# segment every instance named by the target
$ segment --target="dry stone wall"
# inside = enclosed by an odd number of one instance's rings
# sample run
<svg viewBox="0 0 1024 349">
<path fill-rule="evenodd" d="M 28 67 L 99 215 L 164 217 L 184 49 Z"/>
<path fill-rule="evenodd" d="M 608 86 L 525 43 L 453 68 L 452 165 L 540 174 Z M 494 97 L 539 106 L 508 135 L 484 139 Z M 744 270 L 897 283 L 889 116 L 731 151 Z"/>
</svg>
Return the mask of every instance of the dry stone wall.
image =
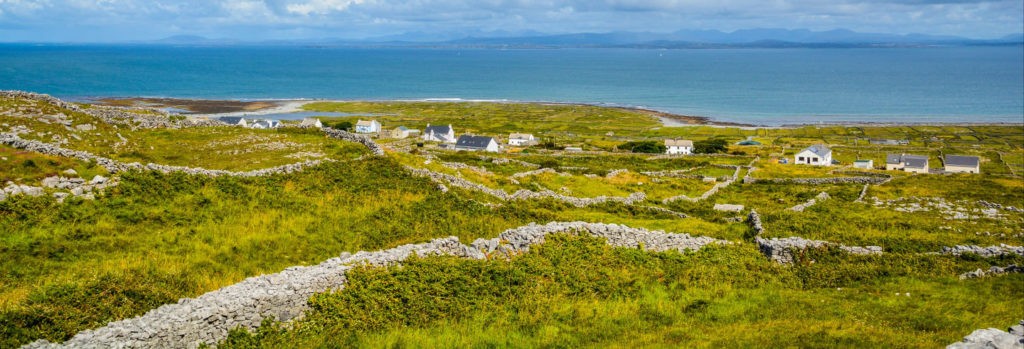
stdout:
<svg viewBox="0 0 1024 349">
<path fill-rule="evenodd" d="M 345 274 L 354 267 L 364 265 L 383 267 L 399 264 L 411 256 L 445 255 L 473 259 L 484 259 L 490 257 L 506 257 L 528 252 L 531 246 L 543 242 L 548 234 L 561 232 L 606 238 L 609 245 L 620 247 L 639 247 L 651 251 L 687 251 L 699 249 L 709 244 L 728 243 L 722 240 L 627 227 L 622 225 L 580 222 L 553 222 L 542 225 L 532 224 L 507 230 L 492 239 L 478 239 L 469 245 L 461 244 L 457 237 L 439 238 L 426 243 L 405 245 L 390 249 L 372 252 L 346 253 L 314 266 L 290 267 L 279 273 L 248 278 L 241 282 L 194 298 L 180 300 L 176 303 L 162 306 L 138 317 L 112 322 L 105 327 L 81 332 L 64 343 L 56 344 L 41 340 L 28 344 L 22 348 L 195 348 L 203 344 L 214 344 L 225 338 L 230 330 L 239 327 L 251 330 L 259 326 L 263 319 L 272 316 L 277 320 L 288 321 L 300 318 L 308 308 L 307 299 L 314 294 L 344 288 L 347 281 Z"/>
<path fill-rule="evenodd" d="M 581 198 L 560 194 L 550 190 L 545 190 L 538 192 L 525 189 L 521 189 L 511 194 L 499 189 L 493 189 L 471 181 L 451 175 L 413 167 L 406 165 L 406 169 L 415 175 L 426 177 L 442 185 L 446 183 L 455 187 L 482 192 L 505 201 L 537 199 L 553 199 L 565 202 L 577 207 L 582 207 L 609 202 L 619 202 L 628 205 L 632 205 L 646 200 L 646 194 L 642 192 L 636 192 L 625 197 L 601 196 L 590 198 Z"/>
<path fill-rule="evenodd" d="M 384 150 L 380 145 L 373 141 L 370 137 L 345 131 L 328 128 L 321 128 L 329 137 L 342 140 L 359 143 L 365 146 L 375 155 L 381 156 L 385 154 Z"/>
<path fill-rule="evenodd" d="M 253 177 L 297 172 L 309 167 L 319 165 L 324 160 L 313 160 L 263 169 L 240 172 L 221 170 L 214 170 L 201 168 L 155 164 L 151 163 L 145 165 L 137 162 L 127 163 L 95 155 L 88 152 L 68 149 L 39 141 L 22 139 L 15 134 L 5 133 L 0 133 L 0 144 L 50 155 L 80 159 L 78 160 L 94 162 L 113 173 L 134 170 L 149 170 L 167 173 L 174 172 L 181 172 L 194 175 Z"/>
</svg>

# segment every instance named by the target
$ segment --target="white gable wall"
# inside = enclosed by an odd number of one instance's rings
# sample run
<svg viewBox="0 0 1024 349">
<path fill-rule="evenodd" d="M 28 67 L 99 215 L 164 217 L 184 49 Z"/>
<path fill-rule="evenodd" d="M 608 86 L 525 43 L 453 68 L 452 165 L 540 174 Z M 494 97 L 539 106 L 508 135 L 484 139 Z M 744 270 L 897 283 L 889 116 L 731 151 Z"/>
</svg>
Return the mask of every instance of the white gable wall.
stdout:
<svg viewBox="0 0 1024 349">
<path fill-rule="evenodd" d="M 820 166 L 831 166 L 832 159 L 831 152 L 827 153 L 825 157 L 822 157 L 817 154 L 808 150 L 804 150 L 794 155 L 794 163 L 799 164 L 804 164 Z"/>
</svg>

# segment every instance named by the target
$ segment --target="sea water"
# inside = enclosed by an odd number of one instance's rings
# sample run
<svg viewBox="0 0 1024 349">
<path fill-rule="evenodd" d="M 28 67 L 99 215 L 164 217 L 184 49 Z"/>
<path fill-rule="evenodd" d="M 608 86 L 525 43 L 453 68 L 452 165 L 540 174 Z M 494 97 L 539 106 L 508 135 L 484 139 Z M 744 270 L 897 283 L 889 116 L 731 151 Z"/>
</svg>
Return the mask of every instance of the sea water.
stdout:
<svg viewBox="0 0 1024 349">
<path fill-rule="evenodd" d="M 132 45 L 56 45 L 0 44 L 0 89 L 15 89 L 51 94 L 63 98 L 126 97 L 141 96 L 216 99 L 340 99 L 351 100 L 442 99 L 571 102 L 642 107 L 686 115 L 707 116 L 716 120 L 770 125 L 827 122 L 1001 122 L 1024 123 L 1024 47 L 819 48 L 807 49 L 519 49 L 335 48 L 287 46 L 233 46 L 211 47 Z"/>
</svg>

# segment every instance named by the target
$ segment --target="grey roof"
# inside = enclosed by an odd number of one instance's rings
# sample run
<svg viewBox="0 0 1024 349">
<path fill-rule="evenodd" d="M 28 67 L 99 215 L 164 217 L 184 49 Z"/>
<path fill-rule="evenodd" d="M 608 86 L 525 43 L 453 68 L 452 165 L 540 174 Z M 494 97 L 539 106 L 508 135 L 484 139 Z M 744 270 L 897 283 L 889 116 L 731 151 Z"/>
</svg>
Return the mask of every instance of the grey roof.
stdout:
<svg viewBox="0 0 1024 349">
<path fill-rule="evenodd" d="M 397 130 L 401 131 L 405 132 L 403 131 L 408 131 L 409 129 L 407 127 L 403 126 L 399 126 L 398 128 L 397 126 Z"/>
<path fill-rule="evenodd" d="M 243 119 L 243 117 L 219 117 L 218 120 L 227 124 L 234 125 L 236 125 L 240 123 Z"/>
<path fill-rule="evenodd" d="M 815 154 L 821 157 L 824 157 L 831 153 L 831 149 L 826 146 L 822 144 L 815 144 L 803 150 L 806 151 L 810 151 Z"/>
<path fill-rule="evenodd" d="M 907 164 L 904 166 L 911 168 L 924 168 L 928 167 L 928 156 L 907 155 L 903 155 L 903 161 Z"/>
<path fill-rule="evenodd" d="M 889 164 L 898 164 L 902 163 L 902 154 L 887 154 L 886 159 L 886 163 Z"/>
<path fill-rule="evenodd" d="M 488 145 L 493 139 L 492 137 L 480 136 L 463 135 L 458 137 L 456 144 L 456 148 L 474 148 L 485 149 Z"/>
<path fill-rule="evenodd" d="M 435 134 L 448 134 L 451 130 L 451 129 L 450 125 L 445 125 L 441 126 L 427 126 L 425 130 L 424 129 L 424 133 L 429 133 L 433 132 Z"/>
<path fill-rule="evenodd" d="M 905 154 L 887 154 L 886 159 L 886 164 L 905 164 L 906 167 L 917 168 L 927 168 L 929 156 Z"/>
<path fill-rule="evenodd" d="M 946 155 L 944 159 L 945 161 L 945 165 L 961 166 L 970 167 L 975 167 L 979 166 L 980 161 L 979 157 L 974 156 L 952 155 Z"/>
</svg>

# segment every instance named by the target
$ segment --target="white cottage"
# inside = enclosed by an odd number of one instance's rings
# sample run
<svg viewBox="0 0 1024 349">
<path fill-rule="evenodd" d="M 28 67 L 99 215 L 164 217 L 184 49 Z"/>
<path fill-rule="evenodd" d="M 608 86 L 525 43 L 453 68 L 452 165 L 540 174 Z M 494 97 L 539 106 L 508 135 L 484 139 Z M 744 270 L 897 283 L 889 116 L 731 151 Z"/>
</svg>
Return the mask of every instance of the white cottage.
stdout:
<svg viewBox="0 0 1024 349">
<path fill-rule="evenodd" d="M 319 119 L 315 118 L 304 118 L 301 122 L 299 126 L 302 127 L 307 127 L 322 128 L 323 126 L 322 122 Z"/>
<path fill-rule="evenodd" d="M 795 154 L 794 159 L 794 164 L 804 164 L 820 166 L 831 166 L 832 162 L 832 150 L 825 145 L 819 144 L 817 145 L 813 145 Z"/>
<path fill-rule="evenodd" d="M 946 155 L 944 158 L 944 171 L 947 173 L 972 173 L 976 174 L 980 173 L 980 158 L 976 156 L 950 155 Z"/>
<path fill-rule="evenodd" d="M 355 126 L 356 133 L 379 133 L 381 129 L 381 123 L 376 120 L 358 120 Z"/>
<path fill-rule="evenodd" d="M 508 146 L 529 146 L 537 144 L 537 141 L 532 134 L 518 133 L 511 133 L 508 139 Z"/>
<path fill-rule="evenodd" d="M 216 120 L 232 126 L 249 127 L 249 123 L 245 118 L 241 117 L 221 117 Z"/>
<path fill-rule="evenodd" d="M 925 174 L 929 174 L 929 157 L 924 155 L 900 154 L 887 154 L 886 161 L 886 170 L 901 170 L 907 172 Z"/>
<path fill-rule="evenodd" d="M 690 140 L 665 140 L 666 154 L 673 155 L 681 154 L 686 155 L 692 154 L 693 150 L 693 142 Z"/>
<path fill-rule="evenodd" d="M 448 143 L 456 143 L 456 139 L 454 130 L 451 124 L 444 126 L 432 126 L 428 124 L 422 135 L 422 139 L 426 141 L 434 141 Z"/>
</svg>

